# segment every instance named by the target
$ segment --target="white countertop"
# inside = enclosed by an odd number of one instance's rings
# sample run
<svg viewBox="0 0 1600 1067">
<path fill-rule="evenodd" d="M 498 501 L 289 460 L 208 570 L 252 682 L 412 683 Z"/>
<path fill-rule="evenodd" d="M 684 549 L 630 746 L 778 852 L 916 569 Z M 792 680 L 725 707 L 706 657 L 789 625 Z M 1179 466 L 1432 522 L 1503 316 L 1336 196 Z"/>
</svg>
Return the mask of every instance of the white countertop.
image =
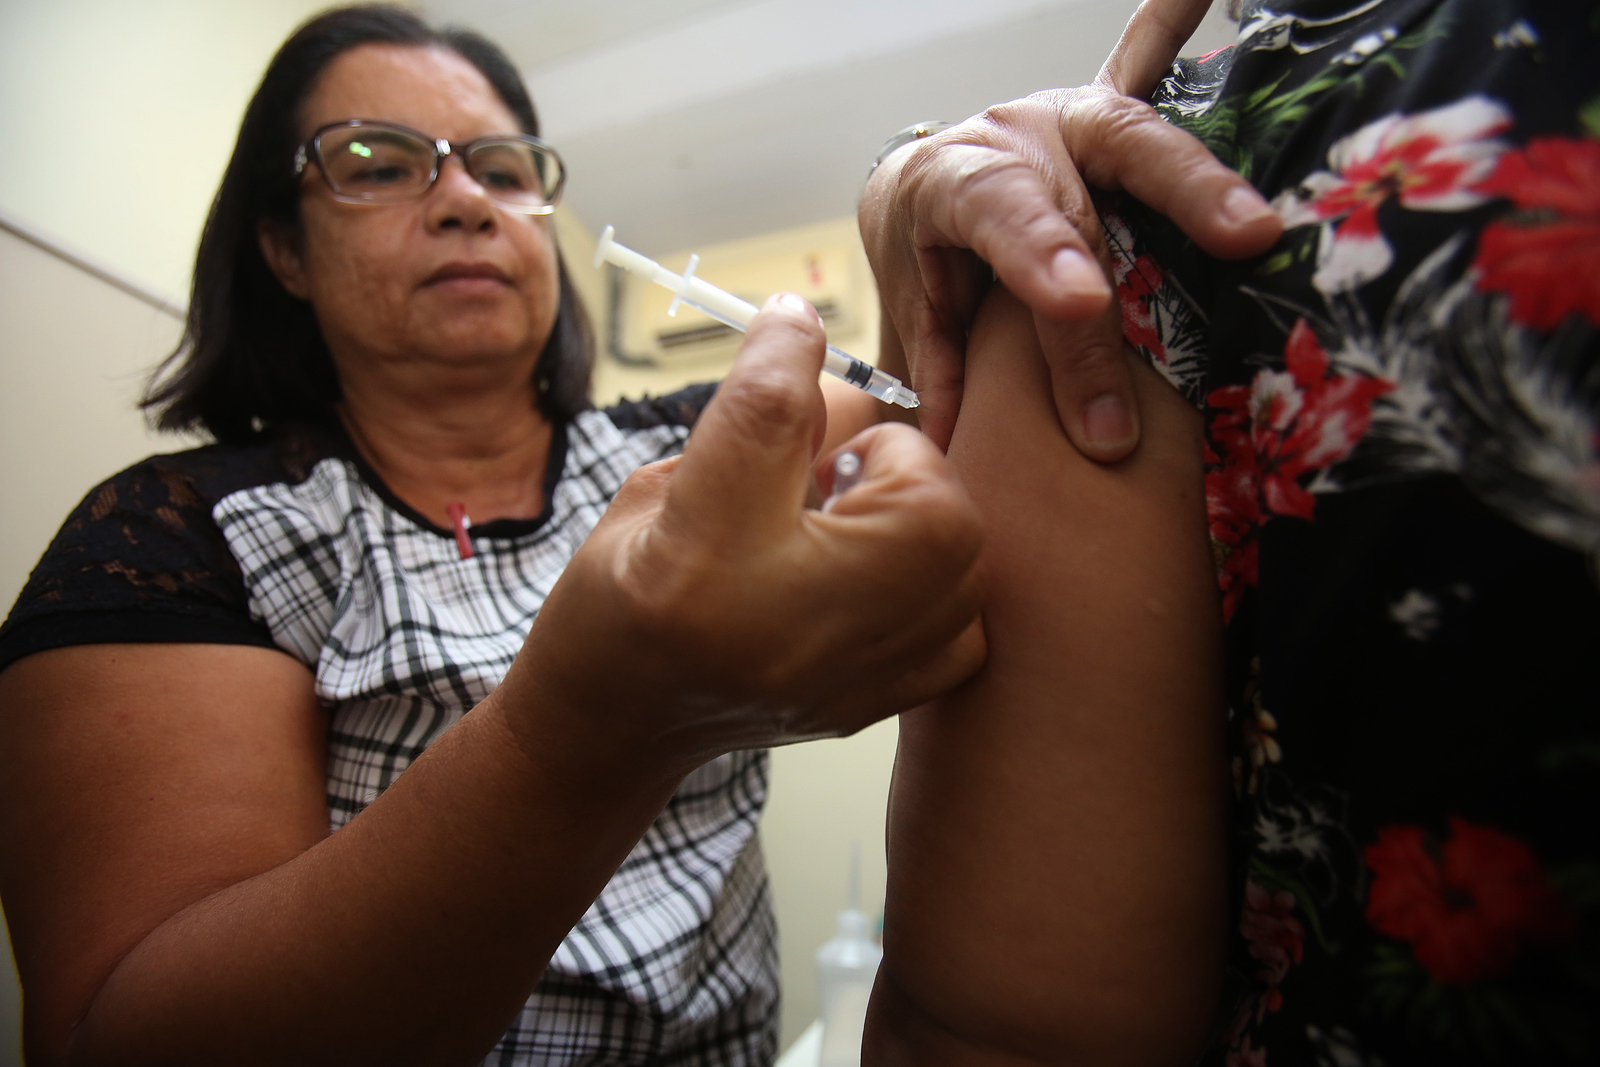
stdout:
<svg viewBox="0 0 1600 1067">
<path fill-rule="evenodd" d="M 791 1046 L 778 1059 L 775 1067 L 818 1067 L 822 1043 L 822 1021 L 818 1020 L 811 1024 Z"/>
</svg>

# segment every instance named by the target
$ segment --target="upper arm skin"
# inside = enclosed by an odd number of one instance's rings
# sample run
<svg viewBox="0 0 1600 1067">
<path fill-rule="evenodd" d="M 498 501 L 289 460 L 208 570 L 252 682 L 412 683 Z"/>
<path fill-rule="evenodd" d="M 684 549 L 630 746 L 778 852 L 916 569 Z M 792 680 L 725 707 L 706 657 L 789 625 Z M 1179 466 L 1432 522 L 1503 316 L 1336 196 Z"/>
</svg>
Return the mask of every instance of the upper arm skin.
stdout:
<svg viewBox="0 0 1600 1067">
<path fill-rule="evenodd" d="M 890 810 L 885 956 L 869 1015 L 865 1064 L 1176 1064 L 1192 1062 L 1209 1024 L 1221 963 L 1224 887 L 1222 719 L 1219 674 L 1220 609 L 1205 534 L 1199 415 L 1152 371 L 1136 364 L 1134 376 L 1146 428 L 1136 453 L 1115 466 L 1094 465 L 1075 451 L 1059 426 L 1032 316 L 1014 297 L 998 288 L 987 300 L 969 341 L 965 398 L 949 456 L 985 515 L 987 665 L 975 679 L 934 705 L 903 716 Z"/>
<path fill-rule="evenodd" d="M 124 645 L 75 646 L 30 655 L 0 673 L 0 886 L 25 996 L 25 1035 L 31 1065 L 63 1062 L 72 1030 L 121 959 L 153 930 L 196 901 L 290 860 L 328 835 L 324 766 L 326 716 L 316 701 L 308 668 L 281 652 L 245 645 Z"/>
</svg>

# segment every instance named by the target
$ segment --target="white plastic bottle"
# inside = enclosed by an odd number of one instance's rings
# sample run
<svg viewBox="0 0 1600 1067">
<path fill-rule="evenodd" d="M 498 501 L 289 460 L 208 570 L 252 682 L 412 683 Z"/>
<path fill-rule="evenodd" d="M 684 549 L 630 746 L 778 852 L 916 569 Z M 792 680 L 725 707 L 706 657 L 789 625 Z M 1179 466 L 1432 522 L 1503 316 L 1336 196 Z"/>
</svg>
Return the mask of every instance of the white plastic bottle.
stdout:
<svg viewBox="0 0 1600 1067">
<path fill-rule="evenodd" d="M 883 950 L 870 938 L 868 918 L 860 910 L 859 842 L 852 846 L 849 907 L 838 915 L 836 936 L 817 951 L 817 961 L 821 985 L 823 1033 L 819 1067 L 859 1067 L 863 1030 L 869 997 Z"/>
</svg>

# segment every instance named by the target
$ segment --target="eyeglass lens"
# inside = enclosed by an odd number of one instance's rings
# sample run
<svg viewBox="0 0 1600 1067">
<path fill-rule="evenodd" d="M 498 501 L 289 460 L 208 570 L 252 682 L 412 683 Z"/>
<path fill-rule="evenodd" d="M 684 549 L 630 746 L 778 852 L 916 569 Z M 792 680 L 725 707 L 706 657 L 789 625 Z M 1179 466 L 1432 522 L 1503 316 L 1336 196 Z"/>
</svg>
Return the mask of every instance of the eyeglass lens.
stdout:
<svg viewBox="0 0 1600 1067">
<path fill-rule="evenodd" d="M 418 198 L 426 193 L 432 182 L 436 157 L 434 144 L 407 131 L 371 124 L 329 130 L 318 139 L 318 152 L 326 177 L 337 194 L 369 202 L 395 202 Z M 550 193 L 559 181 L 559 163 L 553 155 L 535 145 L 515 139 L 475 141 L 464 160 L 469 174 L 482 185 L 491 198 L 517 210 L 537 210 L 549 207 Z"/>
</svg>

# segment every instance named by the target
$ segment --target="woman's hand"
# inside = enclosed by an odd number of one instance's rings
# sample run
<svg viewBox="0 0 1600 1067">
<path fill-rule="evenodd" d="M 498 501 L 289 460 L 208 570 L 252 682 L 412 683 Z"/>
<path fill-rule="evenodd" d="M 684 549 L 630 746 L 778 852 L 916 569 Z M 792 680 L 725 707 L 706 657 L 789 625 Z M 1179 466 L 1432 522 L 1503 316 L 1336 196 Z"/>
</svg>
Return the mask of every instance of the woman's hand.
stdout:
<svg viewBox="0 0 1600 1067">
<path fill-rule="evenodd" d="M 1030 307 L 1049 366 L 1058 415 L 1072 442 L 1088 457 L 1107 463 L 1127 456 L 1139 439 L 1138 407 L 1122 354 L 1121 318 L 1106 281 L 1102 230 L 1085 186 L 1125 190 L 1172 219 L 1205 250 L 1222 258 L 1242 258 L 1266 250 L 1282 231 L 1280 221 L 1249 183 L 1222 164 L 1195 138 L 1169 125 L 1144 101 L 1205 14 L 1211 0 L 1144 0 L 1092 85 L 1047 91 L 996 107 L 892 155 L 869 179 L 859 210 L 860 230 L 886 306 L 885 330 L 896 331 L 924 406 L 918 411 L 929 437 L 947 447 L 961 402 L 966 334 L 989 280 L 981 260 Z"/>
<path fill-rule="evenodd" d="M 650 768 L 678 774 L 724 751 L 848 733 L 940 694 L 975 672 L 984 657 L 978 622 L 980 525 L 975 507 L 935 447 L 910 426 L 882 423 L 847 442 L 864 460 L 864 480 L 826 514 L 803 508 L 826 418 L 817 381 L 825 343 L 820 322 L 802 300 L 788 296 L 770 299 L 754 323 L 732 371 L 699 421 L 682 457 L 644 467 L 628 480 L 546 601 L 518 662 L 498 694 L 507 719 L 528 743 L 549 744 L 556 729 L 567 743 L 616 746 L 611 758 L 645 755 Z M 567 733 L 573 708 L 582 708 L 583 738 Z"/>
</svg>

